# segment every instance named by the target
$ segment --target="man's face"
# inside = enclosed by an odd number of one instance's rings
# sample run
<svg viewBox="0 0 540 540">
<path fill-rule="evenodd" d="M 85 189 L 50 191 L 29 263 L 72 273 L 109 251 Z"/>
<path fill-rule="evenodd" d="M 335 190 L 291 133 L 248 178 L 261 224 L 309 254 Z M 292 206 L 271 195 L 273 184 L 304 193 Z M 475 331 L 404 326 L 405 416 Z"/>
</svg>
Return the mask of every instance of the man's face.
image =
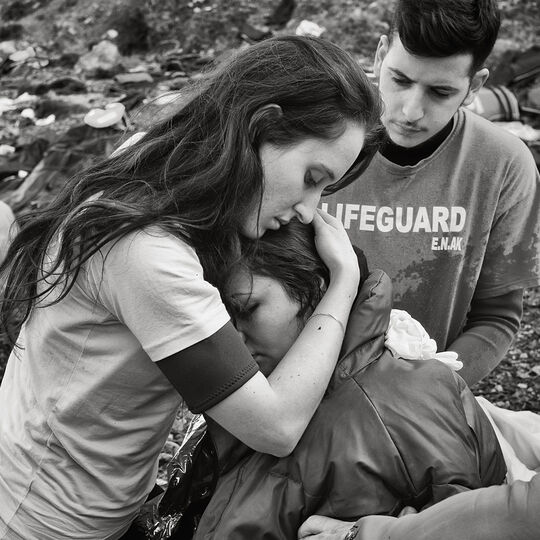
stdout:
<svg viewBox="0 0 540 540">
<path fill-rule="evenodd" d="M 448 123 L 460 106 L 470 104 L 490 73 L 484 68 L 471 77 L 470 70 L 472 59 L 472 54 L 458 54 L 443 58 L 415 56 L 407 52 L 396 33 L 391 44 L 386 36 L 382 36 L 377 49 L 374 68 L 375 74 L 379 80 L 379 87 L 385 106 L 383 117 L 383 122 L 392 141 L 402 147 L 413 147 L 427 140 L 437 133 Z"/>
</svg>

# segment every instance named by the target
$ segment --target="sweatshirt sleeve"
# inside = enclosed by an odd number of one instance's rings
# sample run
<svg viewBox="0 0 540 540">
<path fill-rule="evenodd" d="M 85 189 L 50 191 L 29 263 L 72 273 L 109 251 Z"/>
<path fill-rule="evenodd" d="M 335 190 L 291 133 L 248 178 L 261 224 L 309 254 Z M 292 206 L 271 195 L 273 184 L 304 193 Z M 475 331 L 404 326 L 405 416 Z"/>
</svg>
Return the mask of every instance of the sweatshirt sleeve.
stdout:
<svg viewBox="0 0 540 540">
<path fill-rule="evenodd" d="M 540 474 L 536 474 L 529 482 L 517 481 L 510 485 L 494 486 L 461 493 L 447 499 L 419 513 L 397 518 L 382 516 L 368 516 L 358 521 L 359 531 L 356 540 L 455 540 L 461 538 L 472 540 L 538 540 L 540 528 Z"/>
<path fill-rule="evenodd" d="M 503 295 L 487 298 L 473 298 L 464 331 L 454 342 L 447 346 L 447 350 L 456 351 L 459 355 L 459 359 L 463 362 L 464 366 L 460 374 L 470 386 L 479 381 L 498 365 L 508 350 L 519 329 L 523 308 L 523 289 L 517 289 Z"/>
</svg>

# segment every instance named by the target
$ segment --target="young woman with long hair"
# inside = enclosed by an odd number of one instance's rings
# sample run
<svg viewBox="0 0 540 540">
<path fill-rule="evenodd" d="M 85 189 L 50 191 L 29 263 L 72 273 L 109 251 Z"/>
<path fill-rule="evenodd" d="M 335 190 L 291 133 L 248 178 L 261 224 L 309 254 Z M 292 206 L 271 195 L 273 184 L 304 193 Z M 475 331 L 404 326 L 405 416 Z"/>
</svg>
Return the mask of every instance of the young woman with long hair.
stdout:
<svg viewBox="0 0 540 540">
<path fill-rule="evenodd" d="M 377 147 L 380 112 L 379 95 L 353 58 L 327 40 L 291 36 L 270 39 L 231 56 L 195 85 L 175 115 L 153 126 L 138 142 L 77 175 L 47 208 L 20 217 L 20 229 L 1 268 L 6 280 L 1 316 L 7 331 L 15 312 L 23 314 L 23 325 L 7 367 L 0 394 L 0 537 L 29 539 L 113 539 L 122 536 L 155 482 L 158 456 L 183 398 L 193 411 L 203 411 L 253 449 L 283 456 L 294 448 L 321 399 L 336 362 L 345 323 L 357 289 L 359 273 L 354 253 L 341 223 L 316 208 L 323 191 L 338 189 L 358 176 Z M 331 283 L 292 349 L 268 378 L 262 374 L 232 324 L 218 292 L 227 269 L 239 258 L 241 236 L 260 238 L 267 230 L 282 227 L 294 218 L 315 224 L 318 251 L 329 269 Z"/>
</svg>

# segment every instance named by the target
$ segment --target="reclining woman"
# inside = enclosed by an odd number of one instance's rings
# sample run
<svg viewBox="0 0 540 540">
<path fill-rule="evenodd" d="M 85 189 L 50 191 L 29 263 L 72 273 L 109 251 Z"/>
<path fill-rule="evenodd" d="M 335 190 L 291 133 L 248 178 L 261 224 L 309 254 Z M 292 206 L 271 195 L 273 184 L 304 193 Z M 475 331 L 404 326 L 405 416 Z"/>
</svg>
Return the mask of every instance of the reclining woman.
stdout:
<svg viewBox="0 0 540 540">
<path fill-rule="evenodd" d="M 221 474 L 215 492 L 202 516 L 195 535 L 196 539 L 296 539 L 299 527 L 308 516 L 315 514 L 351 520 L 370 514 L 398 515 L 405 506 L 424 508 L 456 493 L 505 482 L 506 467 L 496 436 L 487 418 L 462 378 L 440 360 L 408 360 L 395 356 L 384 344 L 391 314 L 391 282 L 384 273 L 377 270 L 363 276 L 362 283 L 350 314 L 339 360 L 323 400 L 296 448 L 289 456 L 280 458 L 247 450 L 233 468 Z M 329 315 L 312 313 L 328 283 L 329 271 L 315 250 L 312 226 L 291 222 L 286 228 L 270 232 L 247 251 L 246 258 L 233 269 L 226 290 L 226 303 L 247 346 L 264 373 L 269 374 L 278 364 L 307 322 L 322 323 Z M 218 433 L 216 439 L 221 468 L 227 467 L 222 444 L 224 433 Z M 208 430 L 216 432 L 211 423 Z"/>
<path fill-rule="evenodd" d="M 0 537 L 11 539 L 117 539 L 126 532 L 155 483 L 159 455 L 183 398 L 193 411 L 203 411 L 252 448 L 275 455 L 287 455 L 296 444 L 321 399 L 336 362 L 342 337 L 339 321 L 346 321 L 356 292 L 360 272 L 344 228 L 330 216 L 315 210 L 324 189 L 336 189 L 357 177 L 364 166 L 381 118 L 378 94 L 353 57 L 326 40 L 296 36 L 272 38 L 237 53 L 197 82 L 174 115 L 155 125 L 134 145 L 79 174 L 46 209 L 20 217 L 21 230 L 12 243 L 2 270 L 7 279 L 1 314 L 4 329 L 22 315 L 23 325 L 0 388 Z M 318 249 L 331 270 L 331 282 L 316 310 L 333 316 L 310 321 L 278 369 L 266 379 L 231 323 L 217 290 L 228 265 L 238 257 L 240 236 L 256 239 L 270 229 L 276 229 L 294 217 L 315 224 Z"/>
</svg>

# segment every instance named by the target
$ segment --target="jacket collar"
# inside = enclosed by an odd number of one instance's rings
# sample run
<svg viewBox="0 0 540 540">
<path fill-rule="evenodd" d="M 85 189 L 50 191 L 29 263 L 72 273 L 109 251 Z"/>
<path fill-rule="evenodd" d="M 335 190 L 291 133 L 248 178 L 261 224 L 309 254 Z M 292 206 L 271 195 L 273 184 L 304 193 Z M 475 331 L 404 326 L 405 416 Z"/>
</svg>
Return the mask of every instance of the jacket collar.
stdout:
<svg viewBox="0 0 540 540">
<path fill-rule="evenodd" d="M 379 357 L 383 351 L 384 345 L 385 333 L 388 327 L 392 305 L 392 287 L 390 278 L 382 270 L 373 270 L 360 288 L 350 313 L 345 335 L 339 357 L 338 363 L 329 386 L 329 390 L 340 381 L 354 375 Z M 361 350 L 361 354 L 354 354 Z"/>
</svg>

